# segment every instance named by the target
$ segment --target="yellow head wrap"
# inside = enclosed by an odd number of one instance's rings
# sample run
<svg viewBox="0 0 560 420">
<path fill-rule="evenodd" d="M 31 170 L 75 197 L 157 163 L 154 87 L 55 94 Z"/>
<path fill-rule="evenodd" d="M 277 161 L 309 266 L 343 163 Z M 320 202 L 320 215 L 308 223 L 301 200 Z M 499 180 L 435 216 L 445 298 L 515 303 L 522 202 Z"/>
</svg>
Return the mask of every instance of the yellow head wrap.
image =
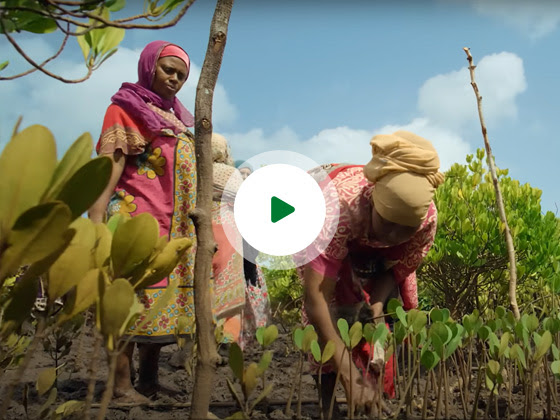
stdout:
<svg viewBox="0 0 560 420">
<path fill-rule="evenodd" d="M 435 190 L 444 180 L 443 174 L 439 172 L 440 163 L 438 155 L 430 141 L 407 131 L 398 131 L 392 134 L 374 136 L 370 142 L 372 149 L 372 159 L 364 168 L 364 173 L 367 179 L 375 184 L 372 196 L 374 207 L 381 217 L 391 222 L 407 226 L 419 226 L 425 218 Z"/>
</svg>

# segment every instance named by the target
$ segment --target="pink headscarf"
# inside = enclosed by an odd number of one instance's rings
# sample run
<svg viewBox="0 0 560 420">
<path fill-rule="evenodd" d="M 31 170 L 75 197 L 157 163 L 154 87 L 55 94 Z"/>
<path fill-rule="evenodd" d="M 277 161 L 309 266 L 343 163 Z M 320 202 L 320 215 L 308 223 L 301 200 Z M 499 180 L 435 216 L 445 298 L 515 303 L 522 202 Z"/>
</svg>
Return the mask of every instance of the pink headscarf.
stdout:
<svg viewBox="0 0 560 420">
<path fill-rule="evenodd" d="M 158 57 L 161 58 L 171 56 L 177 57 L 182 60 L 185 64 L 187 71 L 187 78 L 190 71 L 190 59 L 186 52 L 181 48 L 172 44 L 168 44 L 170 45 L 165 46 Z"/>
<path fill-rule="evenodd" d="M 152 134 L 157 135 L 165 128 L 172 129 L 177 135 L 181 129 L 150 109 L 146 103 L 150 103 L 162 109 L 167 110 L 173 109 L 175 116 L 188 127 L 192 127 L 194 123 L 194 117 L 183 105 L 176 96 L 173 100 L 163 99 L 151 89 L 158 59 L 163 56 L 176 56 L 184 61 L 187 68 L 187 77 L 190 70 L 190 60 L 186 52 L 176 45 L 163 41 L 153 41 L 146 46 L 142 52 L 138 64 L 138 83 L 123 83 L 120 89 L 111 99 L 113 103 L 120 106 L 135 119 L 142 122 Z"/>
</svg>

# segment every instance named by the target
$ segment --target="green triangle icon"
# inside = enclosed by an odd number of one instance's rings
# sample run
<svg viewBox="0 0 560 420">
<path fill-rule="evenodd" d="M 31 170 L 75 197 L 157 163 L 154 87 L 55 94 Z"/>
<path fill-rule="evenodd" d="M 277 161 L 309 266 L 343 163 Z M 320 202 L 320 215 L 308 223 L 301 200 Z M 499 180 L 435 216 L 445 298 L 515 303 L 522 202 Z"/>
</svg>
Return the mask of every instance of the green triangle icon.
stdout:
<svg viewBox="0 0 560 420">
<path fill-rule="evenodd" d="M 275 223 L 281 220 L 294 212 L 295 208 L 289 204 L 280 199 L 275 196 L 271 196 L 271 223 Z"/>
</svg>

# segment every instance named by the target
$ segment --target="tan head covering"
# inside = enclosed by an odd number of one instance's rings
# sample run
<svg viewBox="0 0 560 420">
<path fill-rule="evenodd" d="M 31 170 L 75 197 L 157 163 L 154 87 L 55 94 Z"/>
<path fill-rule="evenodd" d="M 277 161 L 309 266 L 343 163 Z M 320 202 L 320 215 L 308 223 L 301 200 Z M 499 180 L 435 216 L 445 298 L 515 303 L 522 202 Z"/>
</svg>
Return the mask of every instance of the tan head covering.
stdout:
<svg viewBox="0 0 560 420">
<path fill-rule="evenodd" d="M 233 201 L 243 179 L 239 171 L 235 168 L 233 160 L 227 140 L 221 135 L 217 133 L 212 133 L 212 140 L 213 166 L 213 198 L 216 202 L 222 200 Z"/>
<path fill-rule="evenodd" d="M 220 134 L 212 132 L 212 146 L 213 162 L 218 163 L 224 163 L 233 166 L 234 164 L 228 143 L 224 136 Z"/>
<path fill-rule="evenodd" d="M 381 217 L 391 222 L 407 226 L 419 226 L 425 218 L 435 190 L 444 180 L 443 174 L 439 172 L 440 163 L 438 155 L 431 142 L 419 136 L 407 131 L 398 131 L 392 134 L 374 136 L 370 142 L 373 156 L 371 160 L 364 168 L 364 173 L 367 179 L 375 184 L 372 196 L 374 207 Z"/>
</svg>

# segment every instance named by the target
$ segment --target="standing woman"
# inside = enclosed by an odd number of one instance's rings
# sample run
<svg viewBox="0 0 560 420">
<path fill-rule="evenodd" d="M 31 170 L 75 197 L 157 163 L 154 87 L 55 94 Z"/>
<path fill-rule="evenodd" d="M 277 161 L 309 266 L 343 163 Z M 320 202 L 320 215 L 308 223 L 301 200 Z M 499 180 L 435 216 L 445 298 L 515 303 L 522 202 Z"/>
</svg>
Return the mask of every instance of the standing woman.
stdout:
<svg viewBox="0 0 560 420">
<path fill-rule="evenodd" d="M 155 41 L 148 44 L 141 53 L 138 65 L 138 83 L 123 83 L 119 90 L 111 99 L 112 104 L 107 109 L 97 149 L 98 155 L 106 155 L 113 159 L 113 170 L 109 185 L 88 213 L 93 222 L 102 222 L 114 214 L 121 213 L 133 216 L 145 212 L 152 214 L 158 222 L 161 234 L 171 238 L 189 237 L 195 240 L 194 224 L 187 214 L 195 207 L 197 178 L 193 135 L 186 129 L 193 126 L 193 116 L 176 97 L 189 75 L 190 59 L 186 52 L 178 46 L 162 41 Z M 143 329 L 131 328 L 132 342 L 118 358 L 115 382 L 114 397 L 123 401 L 146 402 L 145 396 L 152 396 L 161 389 L 158 380 L 158 361 L 161 347 L 175 342 L 177 335 L 193 334 L 194 328 L 193 275 L 195 251 L 194 245 L 167 278 L 143 291 L 141 299 L 146 308 L 152 307 L 172 280 L 178 279 L 179 285 L 173 298 L 166 309 Z M 131 362 L 135 342 L 139 349 L 139 376 L 136 391 L 131 381 Z M 185 331 L 176 331 L 178 318 L 185 315 L 189 321 Z"/>
</svg>

